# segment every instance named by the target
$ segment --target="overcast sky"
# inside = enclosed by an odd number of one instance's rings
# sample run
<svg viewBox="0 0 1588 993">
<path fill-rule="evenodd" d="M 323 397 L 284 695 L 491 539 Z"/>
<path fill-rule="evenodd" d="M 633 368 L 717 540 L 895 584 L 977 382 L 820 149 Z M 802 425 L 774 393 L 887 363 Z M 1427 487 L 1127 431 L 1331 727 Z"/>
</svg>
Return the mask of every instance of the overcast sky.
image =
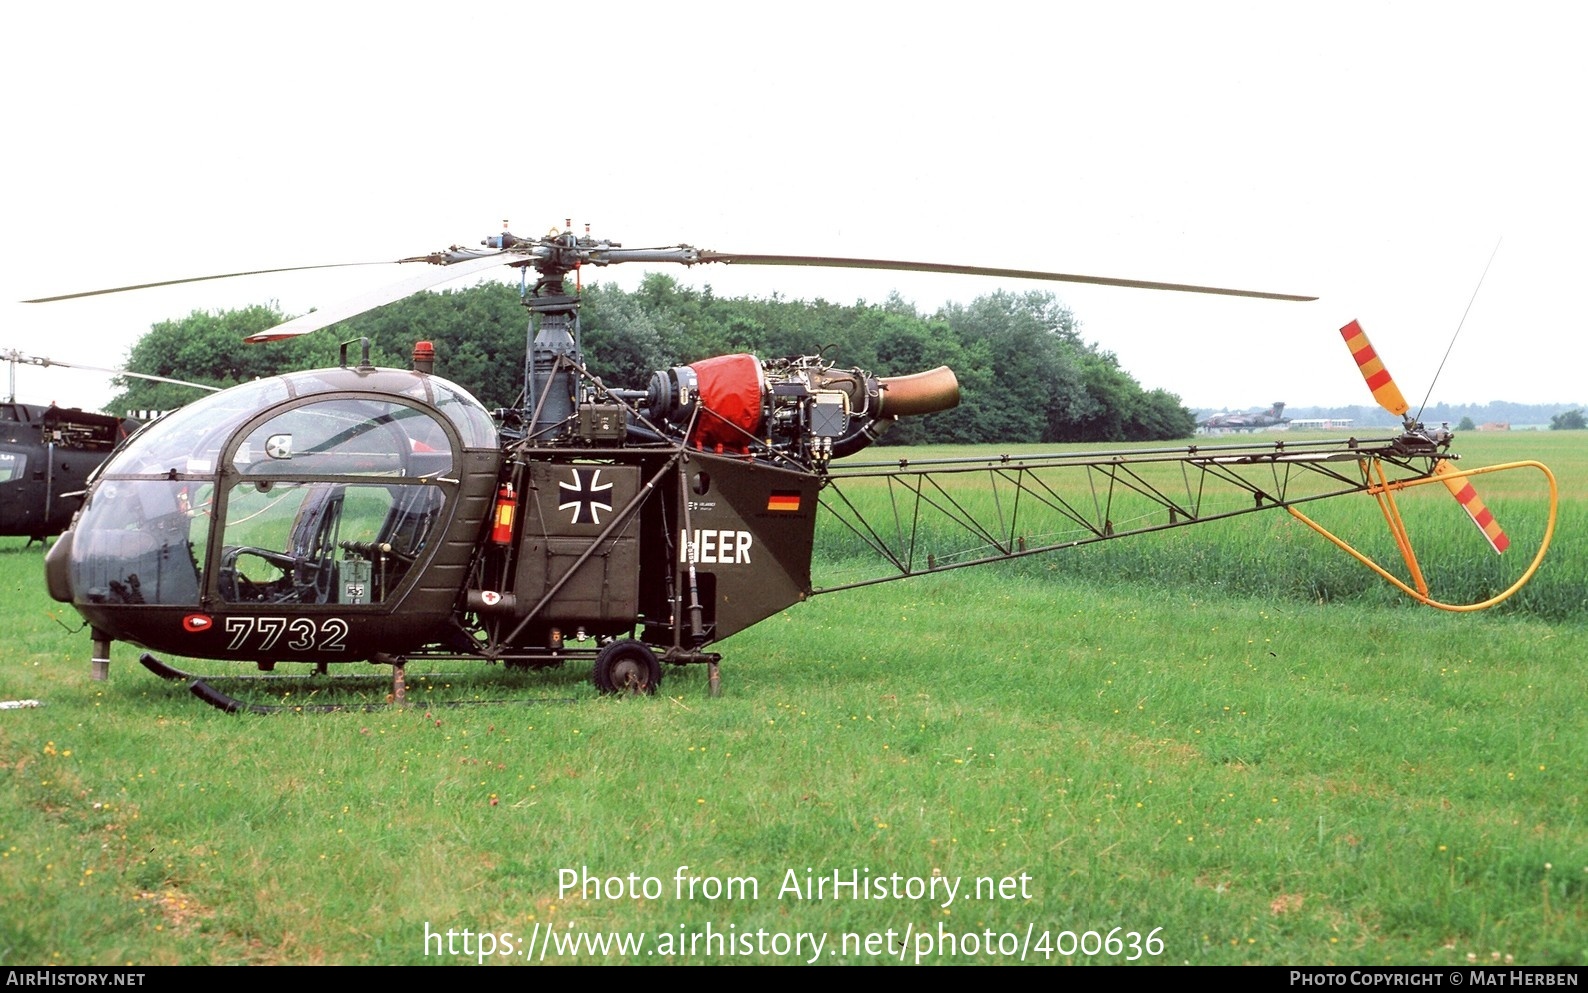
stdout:
<svg viewBox="0 0 1588 993">
<path fill-rule="evenodd" d="M 2 45 L 8 156 L 0 345 L 71 362 L 114 366 L 154 320 L 271 301 L 295 314 L 403 277 L 397 267 L 260 277 L 38 306 L 12 302 L 59 292 L 239 269 L 399 258 L 494 234 L 505 217 L 525 236 L 571 219 L 628 246 L 687 243 L 727 251 L 906 258 L 1231 286 L 1319 296 L 1316 303 L 1283 303 L 1106 288 L 873 272 L 724 268 L 675 272 L 721 293 L 880 301 L 894 288 L 925 310 L 999 289 L 1052 289 L 1145 386 L 1168 388 L 1196 407 L 1370 403 L 1336 329 L 1357 317 L 1415 405 L 1478 290 L 1432 400 L 1582 403 L 1588 396 L 1584 306 L 1577 292 L 1588 266 L 1585 19 L 1577 4 L 1382 3 L 904 4 L 472 3 L 28 4 L 10 11 Z M 18 373 L 21 399 L 97 406 L 110 398 L 104 377 L 26 368 Z M 643 272 L 632 267 L 609 276 L 632 287 Z"/>
</svg>

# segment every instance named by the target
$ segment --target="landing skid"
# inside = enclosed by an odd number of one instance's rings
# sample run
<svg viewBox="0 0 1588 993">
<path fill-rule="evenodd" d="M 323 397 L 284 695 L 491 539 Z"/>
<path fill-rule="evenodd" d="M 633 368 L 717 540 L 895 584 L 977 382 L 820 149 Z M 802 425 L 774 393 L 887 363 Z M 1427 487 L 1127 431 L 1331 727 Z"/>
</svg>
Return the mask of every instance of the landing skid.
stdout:
<svg viewBox="0 0 1588 993">
<path fill-rule="evenodd" d="M 322 713 L 347 712 L 368 712 L 388 709 L 396 704 L 367 704 L 273 705 L 254 704 L 241 701 L 217 690 L 200 678 L 194 678 L 189 685 L 189 691 L 200 700 L 226 713 L 245 712 L 259 714 L 271 714 L 288 712 Z"/>
<path fill-rule="evenodd" d="M 349 683 L 377 681 L 384 678 L 376 674 L 330 674 L 317 669 L 313 674 L 302 675 L 268 672 L 220 676 L 227 681 L 247 681 L 264 683 L 277 682 L 299 682 L 303 681 Z M 175 668 L 149 653 L 142 653 L 138 661 L 153 674 L 169 681 L 188 681 L 207 678 Z M 460 678 L 462 674 L 456 673 L 431 674 L 425 678 Z"/>
<path fill-rule="evenodd" d="M 392 689 L 383 702 L 260 704 L 240 700 L 215 688 L 204 677 L 180 670 L 146 652 L 139 656 L 139 662 L 152 673 L 165 680 L 187 682 L 189 691 L 201 701 L 227 713 L 244 712 L 258 714 L 297 713 L 375 712 L 406 707 L 406 676 L 404 662 L 392 663 Z M 307 677 L 269 674 L 255 674 L 223 677 L 228 680 L 249 681 L 260 683 L 305 682 L 316 687 L 332 681 L 342 683 L 370 683 L 375 677 L 364 675 L 330 675 L 318 673 Z M 500 699 L 490 700 L 424 701 L 424 708 L 456 708 L 470 706 L 517 704 L 574 703 L 576 698 L 551 698 L 519 701 Z M 424 677 L 427 682 L 439 677 L 433 674 Z M 455 678 L 447 674 L 440 674 L 440 678 Z"/>
</svg>

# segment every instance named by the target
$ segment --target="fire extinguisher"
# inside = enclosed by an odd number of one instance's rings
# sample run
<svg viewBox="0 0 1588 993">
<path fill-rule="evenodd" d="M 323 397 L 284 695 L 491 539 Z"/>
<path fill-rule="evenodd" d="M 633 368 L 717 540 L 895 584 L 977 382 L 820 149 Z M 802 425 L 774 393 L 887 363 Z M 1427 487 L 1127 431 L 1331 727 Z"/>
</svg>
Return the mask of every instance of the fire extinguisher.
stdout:
<svg viewBox="0 0 1588 993">
<path fill-rule="evenodd" d="M 500 489 L 494 510 L 494 523 L 490 539 L 495 543 L 504 546 L 511 545 L 512 533 L 517 500 L 511 483 L 506 483 Z"/>
</svg>

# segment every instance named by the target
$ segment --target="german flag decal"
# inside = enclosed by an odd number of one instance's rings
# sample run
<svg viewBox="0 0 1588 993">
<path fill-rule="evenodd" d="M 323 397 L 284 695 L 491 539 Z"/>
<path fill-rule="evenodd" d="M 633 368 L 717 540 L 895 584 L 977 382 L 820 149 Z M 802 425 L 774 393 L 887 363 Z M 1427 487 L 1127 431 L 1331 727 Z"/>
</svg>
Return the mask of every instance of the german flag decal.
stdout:
<svg viewBox="0 0 1588 993">
<path fill-rule="evenodd" d="M 801 502 L 801 495 L 799 491 L 772 491 L 768 499 L 767 510 L 779 512 L 796 512 L 800 510 Z"/>
</svg>

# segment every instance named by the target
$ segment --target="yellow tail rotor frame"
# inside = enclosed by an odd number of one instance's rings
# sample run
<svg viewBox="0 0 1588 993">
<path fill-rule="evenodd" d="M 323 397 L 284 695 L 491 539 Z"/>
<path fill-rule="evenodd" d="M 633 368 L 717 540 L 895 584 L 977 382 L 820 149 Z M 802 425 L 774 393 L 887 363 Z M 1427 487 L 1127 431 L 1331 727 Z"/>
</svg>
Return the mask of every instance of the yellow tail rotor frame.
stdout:
<svg viewBox="0 0 1588 993">
<path fill-rule="evenodd" d="M 1463 612 L 1487 609 L 1508 599 L 1530 580 L 1540 565 L 1551 542 L 1557 518 L 1558 490 L 1556 479 L 1548 467 L 1536 461 L 1518 461 L 1471 469 L 1452 471 L 1401 480 L 1387 480 L 1381 465 L 1376 459 L 1362 461 L 1363 474 L 1372 481 L 1366 491 L 1376 499 L 1406 564 L 1415 588 L 1388 571 L 1370 558 L 1292 506 L 1286 508 L 1291 515 L 1353 557 L 1412 599 L 1429 606 L 1448 611 Z M 1431 597 L 1394 496 L 1396 492 L 1414 487 L 1488 473 L 1530 468 L 1538 470 L 1546 479 L 1549 492 L 1549 511 L 1545 533 L 1537 551 L 1524 573 L 1506 590 L 1486 600 L 1472 604 L 1447 604 Z"/>
</svg>

